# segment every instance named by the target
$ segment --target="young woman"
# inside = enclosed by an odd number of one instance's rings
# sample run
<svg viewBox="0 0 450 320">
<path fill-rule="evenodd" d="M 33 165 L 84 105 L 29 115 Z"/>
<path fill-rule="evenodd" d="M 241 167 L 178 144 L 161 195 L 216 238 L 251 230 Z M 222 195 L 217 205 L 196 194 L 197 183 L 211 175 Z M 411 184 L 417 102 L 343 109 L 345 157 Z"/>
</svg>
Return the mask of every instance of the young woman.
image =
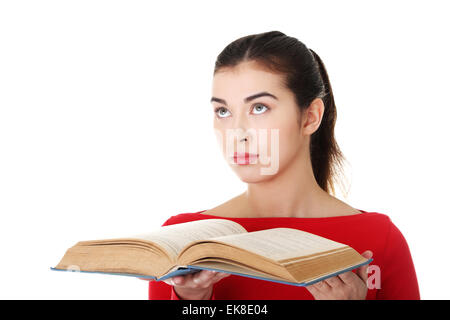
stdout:
<svg viewBox="0 0 450 320">
<path fill-rule="evenodd" d="M 218 56 L 215 66 L 211 101 L 214 114 L 214 128 L 223 146 L 223 154 L 234 171 L 248 186 L 245 192 L 214 208 L 191 213 L 183 213 L 170 217 L 162 226 L 202 219 L 221 218 L 239 222 L 248 232 L 278 227 L 298 228 L 349 245 L 366 257 L 374 259 L 371 264 L 324 280 L 308 287 L 299 287 L 205 270 L 192 274 L 174 277 L 161 282 L 149 281 L 149 299 L 356 299 L 420 299 L 418 284 L 412 258 L 406 241 L 400 231 L 385 214 L 357 209 L 338 199 L 334 195 L 334 182 L 344 159 L 334 137 L 336 110 L 332 90 L 325 67 L 318 55 L 297 39 L 276 31 L 242 37 L 229 44 Z M 230 132 L 234 134 L 231 149 L 228 140 Z"/>
</svg>

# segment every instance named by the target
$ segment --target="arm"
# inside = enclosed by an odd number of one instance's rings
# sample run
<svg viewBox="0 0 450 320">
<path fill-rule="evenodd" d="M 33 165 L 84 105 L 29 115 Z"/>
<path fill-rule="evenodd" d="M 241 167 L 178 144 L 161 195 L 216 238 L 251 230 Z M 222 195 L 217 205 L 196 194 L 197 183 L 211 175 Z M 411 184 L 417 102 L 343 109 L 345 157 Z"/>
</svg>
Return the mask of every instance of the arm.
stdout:
<svg viewBox="0 0 450 320">
<path fill-rule="evenodd" d="M 383 264 L 380 269 L 381 283 L 381 287 L 377 292 L 377 299 L 382 300 L 420 300 L 420 294 L 415 269 L 409 248 L 405 238 L 397 227 L 391 222 L 390 230 L 388 234 L 386 246 L 384 251 Z"/>
</svg>

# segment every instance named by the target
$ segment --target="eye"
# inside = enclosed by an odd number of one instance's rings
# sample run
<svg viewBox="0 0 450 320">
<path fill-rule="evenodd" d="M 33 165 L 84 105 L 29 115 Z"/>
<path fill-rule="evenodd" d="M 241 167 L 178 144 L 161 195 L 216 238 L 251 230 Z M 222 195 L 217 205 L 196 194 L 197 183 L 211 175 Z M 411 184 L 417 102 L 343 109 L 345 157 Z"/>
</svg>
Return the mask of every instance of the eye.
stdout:
<svg viewBox="0 0 450 320">
<path fill-rule="evenodd" d="M 270 109 L 266 106 L 262 104 L 258 103 L 258 105 L 257 103 L 253 109 L 259 111 L 255 114 L 261 114 L 265 112 L 266 111 L 265 109 L 269 110 Z"/>
<path fill-rule="evenodd" d="M 221 111 L 223 111 L 223 110 L 227 112 L 229 111 L 225 108 L 223 107 L 219 107 L 214 110 L 214 111 L 219 118 L 223 118 L 227 117 L 223 115 L 223 112 L 221 115 Z"/>
</svg>

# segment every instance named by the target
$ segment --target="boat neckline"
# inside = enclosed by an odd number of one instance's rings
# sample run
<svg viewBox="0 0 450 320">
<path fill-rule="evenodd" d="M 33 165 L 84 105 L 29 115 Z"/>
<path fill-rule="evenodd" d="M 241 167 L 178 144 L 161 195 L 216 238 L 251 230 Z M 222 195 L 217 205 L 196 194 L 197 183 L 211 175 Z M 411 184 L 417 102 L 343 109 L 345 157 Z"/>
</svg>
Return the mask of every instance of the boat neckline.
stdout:
<svg viewBox="0 0 450 320">
<path fill-rule="evenodd" d="M 259 220 L 282 219 L 292 219 L 304 221 L 324 221 L 333 220 L 350 219 L 355 218 L 364 217 L 375 214 L 374 212 L 370 212 L 360 209 L 356 209 L 362 213 L 357 214 L 345 215 L 338 216 L 322 217 L 279 217 L 275 216 L 269 217 L 229 217 L 212 215 L 206 214 L 202 214 L 207 210 L 203 210 L 193 213 L 201 216 L 218 218 L 219 219 L 228 219 L 251 220 Z"/>
</svg>

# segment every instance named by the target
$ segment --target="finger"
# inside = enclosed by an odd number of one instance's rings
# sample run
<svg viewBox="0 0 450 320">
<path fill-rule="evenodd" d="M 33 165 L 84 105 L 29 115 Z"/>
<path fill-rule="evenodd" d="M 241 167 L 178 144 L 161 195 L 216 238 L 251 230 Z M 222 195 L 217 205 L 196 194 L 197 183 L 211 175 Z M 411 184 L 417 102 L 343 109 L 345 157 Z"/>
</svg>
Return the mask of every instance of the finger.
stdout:
<svg viewBox="0 0 450 320">
<path fill-rule="evenodd" d="M 323 280 L 329 285 L 329 286 L 333 288 L 337 288 L 345 284 L 340 277 L 336 276 L 331 277 Z"/>
<path fill-rule="evenodd" d="M 317 287 L 313 285 L 309 285 L 305 287 L 314 297 L 320 292 L 319 289 L 315 288 Z"/>
<path fill-rule="evenodd" d="M 169 285 L 173 285 L 172 279 L 169 278 L 169 279 L 162 280 L 162 282 L 163 282 Z"/>
<path fill-rule="evenodd" d="M 226 277 L 231 275 L 231 274 L 224 272 L 216 272 L 215 275 L 215 277 Z"/>
<path fill-rule="evenodd" d="M 365 250 L 367 251 L 364 251 L 361 255 L 368 259 L 372 258 L 373 254 L 374 253 L 370 250 Z"/>
<path fill-rule="evenodd" d="M 306 286 L 306 288 L 313 296 L 316 299 L 322 295 L 327 292 L 327 291 L 330 287 L 328 284 L 323 281 L 320 281 L 313 284 Z"/>
<path fill-rule="evenodd" d="M 362 280 L 365 282 L 366 282 L 368 277 L 367 274 L 367 269 L 368 271 L 369 264 L 365 264 L 367 265 L 362 266 L 357 269 L 356 268 L 356 273 L 360 278 Z M 373 254 L 373 252 L 369 250 L 367 250 L 361 254 L 363 256 L 368 259 L 372 258 Z"/>
<path fill-rule="evenodd" d="M 162 281 L 166 282 L 165 283 L 173 286 L 176 285 L 183 285 L 186 280 L 187 277 L 191 276 L 189 273 L 188 275 L 178 276 L 171 277 Z"/>
<path fill-rule="evenodd" d="M 194 278 L 201 273 L 201 271 L 197 271 L 197 272 L 185 274 L 180 276 L 177 276 L 172 278 L 174 285 L 179 286 L 190 286 L 192 283 Z"/>
<path fill-rule="evenodd" d="M 323 281 L 316 282 L 316 283 L 311 286 L 314 286 L 317 290 L 321 291 L 325 291 L 331 289 L 331 287 L 326 281 L 322 280 Z"/>
<path fill-rule="evenodd" d="M 229 275 L 230 274 L 208 270 L 201 270 L 201 271 L 180 276 L 176 276 L 163 280 L 162 281 L 169 285 L 176 286 L 183 286 L 188 285 L 191 283 L 197 284 L 199 283 L 201 284 L 205 282 L 212 281 L 216 282 Z"/>
<path fill-rule="evenodd" d="M 212 270 L 202 270 L 202 271 L 196 274 L 195 275 L 192 279 L 193 283 L 198 284 L 205 285 L 209 285 L 210 281 L 214 278 L 217 272 Z"/>
<path fill-rule="evenodd" d="M 358 276 L 354 273 L 352 271 L 348 271 L 338 275 L 338 277 L 342 280 L 345 285 L 349 285 L 350 286 L 354 285 L 355 281 L 359 281 L 359 276 Z"/>
<path fill-rule="evenodd" d="M 162 280 L 163 282 L 169 285 L 173 285 L 172 279 L 169 278 L 169 279 Z"/>
<path fill-rule="evenodd" d="M 215 283 L 221 280 L 222 279 L 227 277 L 231 275 L 232 274 L 221 272 L 217 272 L 212 279 L 212 282 Z"/>
</svg>

